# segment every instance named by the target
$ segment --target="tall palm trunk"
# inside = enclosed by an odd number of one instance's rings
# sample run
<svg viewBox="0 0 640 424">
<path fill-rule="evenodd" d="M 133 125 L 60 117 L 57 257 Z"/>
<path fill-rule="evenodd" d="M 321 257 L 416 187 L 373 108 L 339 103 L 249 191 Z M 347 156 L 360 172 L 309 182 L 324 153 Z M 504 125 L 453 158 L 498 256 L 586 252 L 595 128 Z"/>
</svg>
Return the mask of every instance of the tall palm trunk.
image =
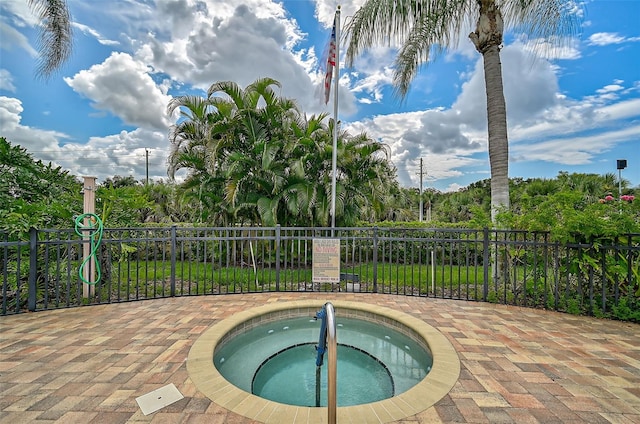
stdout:
<svg viewBox="0 0 640 424">
<path fill-rule="evenodd" d="M 488 146 L 491 174 L 491 218 L 495 227 L 496 221 L 496 215 L 500 210 L 509 208 L 508 153 L 508 139 L 507 130 L 506 107 L 504 96 L 500 56 L 499 52 L 501 47 L 503 35 L 503 21 L 502 16 L 494 0 L 477 0 L 480 10 L 476 31 L 471 33 L 469 37 L 483 57 L 487 103 L 488 133 Z M 499 249 L 497 243 L 500 235 L 496 233 L 495 246 L 491 249 L 492 265 L 492 277 L 496 293 L 503 284 L 509 284 L 508 252 L 506 248 Z"/>
<path fill-rule="evenodd" d="M 488 135 L 488 145 L 491 174 L 491 218 L 496 227 L 496 215 L 500 210 L 509 208 L 508 151 L 506 109 L 503 91 L 500 56 L 498 46 L 490 46 L 483 55 L 486 89 L 487 95 Z M 497 244 L 501 235 L 496 232 L 495 237 L 496 246 L 491 253 L 492 259 L 492 275 L 496 293 L 500 286 L 509 284 L 509 253 L 505 246 L 499 248 Z"/>
<path fill-rule="evenodd" d="M 496 212 L 503 208 L 509 208 L 508 161 L 508 145 L 506 107 L 503 91 L 502 73 L 499 52 L 502 43 L 503 33 L 503 21 L 502 16 L 494 0 L 477 0 L 480 11 L 476 31 L 471 33 L 469 37 L 478 51 L 483 55 L 486 93 L 487 97 L 488 145 L 491 173 L 491 221 L 495 223 Z"/>
<path fill-rule="evenodd" d="M 508 161 L 508 139 L 507 130 L 506 107 L 503 92 L 503 86 L 499 48 L 491 45 L 483 55 L 487 102 L 488 130 L 488 147 L 491 172 L 491 218 L 495 225 L 496 212 L 503 208 L 509 209 Z"/>
</svg>

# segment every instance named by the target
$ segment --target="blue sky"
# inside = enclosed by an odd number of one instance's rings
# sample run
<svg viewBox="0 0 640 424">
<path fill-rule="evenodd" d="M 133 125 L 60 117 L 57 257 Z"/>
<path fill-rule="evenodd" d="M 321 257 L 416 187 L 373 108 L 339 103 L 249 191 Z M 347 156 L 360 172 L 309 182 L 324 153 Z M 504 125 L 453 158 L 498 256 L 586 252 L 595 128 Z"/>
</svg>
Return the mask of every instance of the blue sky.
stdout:
<svg viewBox="0 0 640 424">
<path fill-rule="evenodd" d="M 68 0 L 74 24 L 74 49 L 72 59 L 48 81 L 36 80 L 37 52 L 37 21 L 24 0 L 1 0 L 0 5 L 0 135 L 26 148 L 34 157 L 60 165 L 77 175 L 95 175 L 101 180 L 117 175 L 145 178 L 145 150 L 149 150 L 149 174 L 152 179 L 167 178 L 166 161 L 170 146 L 167 132 L 178 117 L 166 115 L 166 106 L 173 95 L 203 94 L 214 81 L 232 80 L 244 86 L 261 77 L 272 77 L 282 83 L 281 95 L 295 98 L 306 113 L 332 112 L 332 101 L 325 107 L 319 94 L 322 78 L 319 66 L 337 4 L 342 6 L 342 22 L 349 18 L 364 0 L 286 0 L 279 2 L 264 0 Z M 536 48 L 536 40 L 528 40 L 523 34 L 507 31 L 501 55 L 509 129 L 511 178 L 555 177 L 559 172 L 616 173 L 616 159 L 627 159 L 628 167 L 621 174 L 633 187 L 640 184 L 640 0 L 588 0 L 580 34 L 554 49 Z M 393 47 L 378 47 L 367 52 L 350 68 L 340 67 L 339 118 L 345 128 L 355 133 L 362 131 L 388 145 L 401 185 L 419 187 L 419 160 L 423 158 L 426 172 L 423 187 L 449 191 L 489 177 L 482 59 L 466 36 L 467 28 L 458 45 L 421 69 L 404 103 L 392 95 Z"/>
</svg>

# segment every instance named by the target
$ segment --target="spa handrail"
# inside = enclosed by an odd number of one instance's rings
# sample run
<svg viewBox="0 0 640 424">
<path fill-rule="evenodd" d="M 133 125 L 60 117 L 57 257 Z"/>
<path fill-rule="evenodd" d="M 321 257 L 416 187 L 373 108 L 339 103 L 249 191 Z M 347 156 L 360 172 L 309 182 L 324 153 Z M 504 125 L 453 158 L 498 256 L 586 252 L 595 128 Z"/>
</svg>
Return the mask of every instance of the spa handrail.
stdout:
<svg viewBox="0 0 640 424">
<path fill-rule="evenodd" d="M 328 424 L 336 424 L 336 412 L 337 402 L 336 398 L 337 390 L 337 344 L 336 331 L 335 312 L 332 304 L 328 301 L 323 307 L 323 309 L 317 313 L 316 318 L 321 318 L 322 320 L 319 342 L 317 348 L 318 352 L 316 362 L 318 369 L 323 363 L 324 352 L 328 350 L 327 390 Z"/>
<path fill-rule="evenodd" d="M 329 301 L 325 306 L 327 311 L 328 364 L 328 387 L 327 391 L 328 419 L 328 424 L 336 424 L 337 391 L 337 344 L 336 331 L 335 314 L 333 306 Z"/>
</svg>

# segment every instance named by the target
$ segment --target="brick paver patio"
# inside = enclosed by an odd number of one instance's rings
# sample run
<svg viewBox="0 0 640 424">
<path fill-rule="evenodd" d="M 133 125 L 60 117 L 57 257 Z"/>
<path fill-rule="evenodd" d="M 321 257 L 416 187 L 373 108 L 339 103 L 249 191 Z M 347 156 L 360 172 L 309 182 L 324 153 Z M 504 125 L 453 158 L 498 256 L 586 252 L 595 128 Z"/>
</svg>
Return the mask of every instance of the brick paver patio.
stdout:
<svg viewBox="0 0 640 424">
<path fill-rule="evenodd" d="M 423 320 L 443 333 L 455 347 L 461 362 L 460 378 L 448 395 L 433 407 L 401 422 L 422 423 L 454 422 L 475 423 L 640 423 L 640 325 L 522 308 L 480 303 L 397 296 L 335 293 L 283 293 L 175 298 L 87 307 L 0 317 L 0 423 L 116 423 L 135 422 L 168 423 L 248 423 L 252 421 L 223 409 L 198 392 L 188 376 L 185 363 L 191 344 L 212 324 L 239 311 L 269 302 L 316 298 L 320 307 L 326 301 L 341 299 L 375 304 L 399 310 Z M 148 416 L 142 414 L 135 399 L 172 382 L 185 398 Z"/>
</svg>

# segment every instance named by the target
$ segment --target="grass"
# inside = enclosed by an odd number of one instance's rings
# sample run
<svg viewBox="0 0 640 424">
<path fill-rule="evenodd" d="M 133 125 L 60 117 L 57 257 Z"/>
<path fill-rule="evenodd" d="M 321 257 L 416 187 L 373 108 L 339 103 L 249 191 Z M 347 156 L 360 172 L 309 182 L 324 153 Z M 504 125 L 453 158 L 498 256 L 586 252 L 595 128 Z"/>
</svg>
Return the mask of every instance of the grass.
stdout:
<svg viewBox="0 0 640 424">
<path fill-rule="evenodd" d="M 379 262 L 375 270 L 371 261 L 341 265 L 341 273 L 358 274 L 359 291 L 470 300 L 486 300 L 490 302 L 559 310 L 570 313 L 608 316 L 631 321 L 637 320 L 640 303 L 633 295 L 619 304 L 611 292 L 615 287 L 611 281 L 607 282 L 606 309 L 603 310 L 601 296 L 590 297 L 590 292 L 600 294 L 603 288 L 599 279 L 578 279 L 574 276 L 557 280 L 567 271 L 519 266 L 510 267 L 507 283 L 494 285 L 490 271 L 485 298 L 484 269 L 480 266 L 462 266 L 442 263 L 432 267 L 426 264 L 411 264 Z M 95 286 L 96 298 L 90 302 L 112 302 L 172 296 L 279 291 L 312 291 L 316 292 L 346 290 L 347 283 L 343 281 L 338 285 L 312 283 L 312 267 L 296 260 L 281 264 L 278 271 L 275 264 L 260 264 L 256 270 L 246 263 L 241 266 L 224 266 L 220 263 L 189 261 L 177 261 L 172 271 L 170 260 L 134 260 L 111 263 L 110 272 L 103 272 L 103 282 Z M 47 284 L 38 279 L 38 304 L 47 307 L 60 307 L 83 303 L 81 284 L 72 280 L 64 284 L 66 274 L 75 275 L 75 267 L 62 272 L 50 272 Z M 7 310 L 26 308 L 26 278 L 21 290 L 9 290 L 5 299 Z M 13 291 L 21 296 L 20 300 L 11 298 Z M 625 297 L 620 284 L 620 297 Z"/>
<path fill-rule="evenodd" d="M 275 265 L 254 270 L 251 266 L 235 266 L 221 267 L 207 263 L 185 261 L 176 263 L 175 274 L 175 289 L 177 295 L 272 291 L 334 290 L 336 287 L 329 285 L 314 284 L 312 280 L 312 269 L 308 267 L 299 267 L 283 266 L 277 273 Z M 428 265 L 417 265 L 379 264 L 377 268 L 377 287 L 379 292 L 413 294 L 420 295 L 471 292 L 479 292 L 478 285 L 482 284 L 481 269 L 455 266 L 440 266 L 435 268 L 435 274 Z M 122 264 L 114 264 L 110 292 L 122 298 L 138 298 L 170 296 L 172 274 L 170 263 L 166 261 L 139 261 Z M 359 264 L 354 266 L 342 266 L 341 272 L 359 275 L 360 291 L 373 291 L 374 275 L 374 268 L 372 264 Z M 344 290 L 347 282 L 341 282 L 341 286 Z"/>
</svg>

